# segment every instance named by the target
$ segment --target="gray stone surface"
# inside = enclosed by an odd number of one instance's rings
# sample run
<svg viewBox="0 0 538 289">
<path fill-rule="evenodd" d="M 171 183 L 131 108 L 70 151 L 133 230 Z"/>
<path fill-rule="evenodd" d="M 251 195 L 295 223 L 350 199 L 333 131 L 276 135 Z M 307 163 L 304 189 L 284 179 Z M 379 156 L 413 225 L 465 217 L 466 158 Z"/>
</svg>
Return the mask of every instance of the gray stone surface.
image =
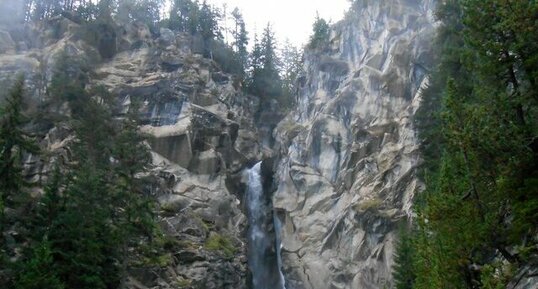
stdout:
<svg viewBox="0 0 538 289">
<path fill-rule="evenodd" d="M 422 188 L 415 171 L 420 160 L 417 140 L 412 118 L 420 102 L 420 88 L 427 84 L 425 68 L 431 67 L 431 48 L 435 27 L 433 15 L 434 1 L 382 0 L 370 1 L 364 0 L 355 2 L 356 9 L 348 14 L 346 18 L 332 27 L 329 47 L 323 51 L 308 51 L 305 57 L 305 79 L 298 98 L 298 106 L 278 127 L 275 132 L 283 157 L 278 167 L 279 187 L 272 200 L 282 223 L 282 248 L 284 271 L 289 289 L 323 289 L 330 288 L 353 289 L 370 289 L 391 288 L 395 233 L 399 222 L 412 216 L 411 205 L 413 196 Z"/>
</svg>

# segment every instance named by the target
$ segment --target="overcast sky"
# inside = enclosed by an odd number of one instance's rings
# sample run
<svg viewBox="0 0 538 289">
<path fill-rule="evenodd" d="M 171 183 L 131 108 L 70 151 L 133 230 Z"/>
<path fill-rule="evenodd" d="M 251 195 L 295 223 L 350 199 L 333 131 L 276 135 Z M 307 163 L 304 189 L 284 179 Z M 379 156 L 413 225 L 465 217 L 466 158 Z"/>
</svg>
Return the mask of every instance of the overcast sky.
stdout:
<svg viewBox="0 0 538 289">
<path fill-rule="evenodd" d="M 255 28 L 259 35 L 269 21 L 272 25 L 274 30 L 280 42 L 287 38 L 293 43 L 298 46 L 306 43 L 311 33 L 312 26 L 317 10 L 320 16 L 334 23 L 343 18 L 344 13 L 350 5 L 348 0 L 207 0 L 207 3 L 220 7 L 226 2 L 227 8 L 229 14 L 236 6 L 241 10 L 246 21 L 250 39 L 253 39 Z"/>
</svg>

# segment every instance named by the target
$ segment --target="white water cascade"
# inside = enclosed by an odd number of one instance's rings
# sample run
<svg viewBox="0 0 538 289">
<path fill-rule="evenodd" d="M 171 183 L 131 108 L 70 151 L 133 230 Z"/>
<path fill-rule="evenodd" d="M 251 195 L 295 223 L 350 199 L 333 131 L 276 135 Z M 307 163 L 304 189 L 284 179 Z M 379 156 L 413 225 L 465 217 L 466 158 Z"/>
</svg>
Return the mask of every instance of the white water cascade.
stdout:
<svg viewBox="0 0 538 289">
<path fill-rule="evenodd" d="M 269 221 L 267 214 L 271 212 L 266 198 L 264 195 L 261 174 L 261 161 L 248 170 L 247 200 L 248 214 L 250 224 L 248 233 L 249 241 L 249 248 L 248 261 L 252 276 L 253 289 L 286 289 L 285 284 L 284 277 L 281 271 L 280 248 L 279 237 L 269 233 L 269 229 L 273 226 L 280 226 L 278 218 L 270 219 Z"/>
</svg>

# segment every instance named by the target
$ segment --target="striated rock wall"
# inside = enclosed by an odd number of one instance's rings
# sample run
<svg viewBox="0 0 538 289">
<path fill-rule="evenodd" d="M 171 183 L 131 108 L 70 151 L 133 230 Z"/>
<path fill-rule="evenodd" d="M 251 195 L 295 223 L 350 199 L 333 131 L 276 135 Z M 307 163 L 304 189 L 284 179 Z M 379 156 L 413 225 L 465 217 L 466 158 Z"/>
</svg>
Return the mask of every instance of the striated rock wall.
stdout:
<svg viewBox="0 0 538 289">
<path fill-rule="evenodd" d="M 357 0 L 344 20 L 333 26 L 328 49 L 307 51 L 305 57 L 305 76 L 299 80 L 302 86 L 297 101 L 299 106 L 280 123 L 274 133 L 280 148 L 281 160 L 276 171 L 278 178 L 278 188 L 272 200 L 276 213 L 282 224 L 281 232 L 283 265 L 288 289 L 324 289 L 328 288 L 369 289 L 392 288 L 391 269 L 393 264 L 394 244 L 399 225 L 412 215 L 411 208 L 413 196 L 422 188 L 416 176 L 416 168 L 420 161 L 416 133 L 411 120 L 420 102 L 420 90 L 429 82 L 426 75 L 432 64 L 431 43 L 435 33 L 434 0 Z"/>
</svg>

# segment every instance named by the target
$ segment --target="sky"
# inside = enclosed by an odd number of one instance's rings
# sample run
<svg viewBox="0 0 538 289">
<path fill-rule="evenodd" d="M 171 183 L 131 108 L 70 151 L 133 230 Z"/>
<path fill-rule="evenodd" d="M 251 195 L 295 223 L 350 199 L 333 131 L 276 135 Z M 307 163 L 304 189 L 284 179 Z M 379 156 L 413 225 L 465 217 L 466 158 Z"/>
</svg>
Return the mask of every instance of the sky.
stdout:
<svg viewBox="0 0 538 289">
<path fill-rule="evenodd" d="M 334 23 L 342 19 L 345 11 L 349 8 L 350 4 L 349 0 L 207 0 L 209 4 L 221 7 L 226 3 L 228 14 L 236 7 L 240 9 L 245 20 L 251 41 L 253 40 L 254 35 L 254 31 L 262 32 L 268 22 L 271 24 L 279 42 L 281 43 L 287 38 L 292 43 L 297 46 L 301 46 L 307 42 L 312 30 L 312 25 L 314 21 L 317 11 L 321 17 Z"/>
</svg>

